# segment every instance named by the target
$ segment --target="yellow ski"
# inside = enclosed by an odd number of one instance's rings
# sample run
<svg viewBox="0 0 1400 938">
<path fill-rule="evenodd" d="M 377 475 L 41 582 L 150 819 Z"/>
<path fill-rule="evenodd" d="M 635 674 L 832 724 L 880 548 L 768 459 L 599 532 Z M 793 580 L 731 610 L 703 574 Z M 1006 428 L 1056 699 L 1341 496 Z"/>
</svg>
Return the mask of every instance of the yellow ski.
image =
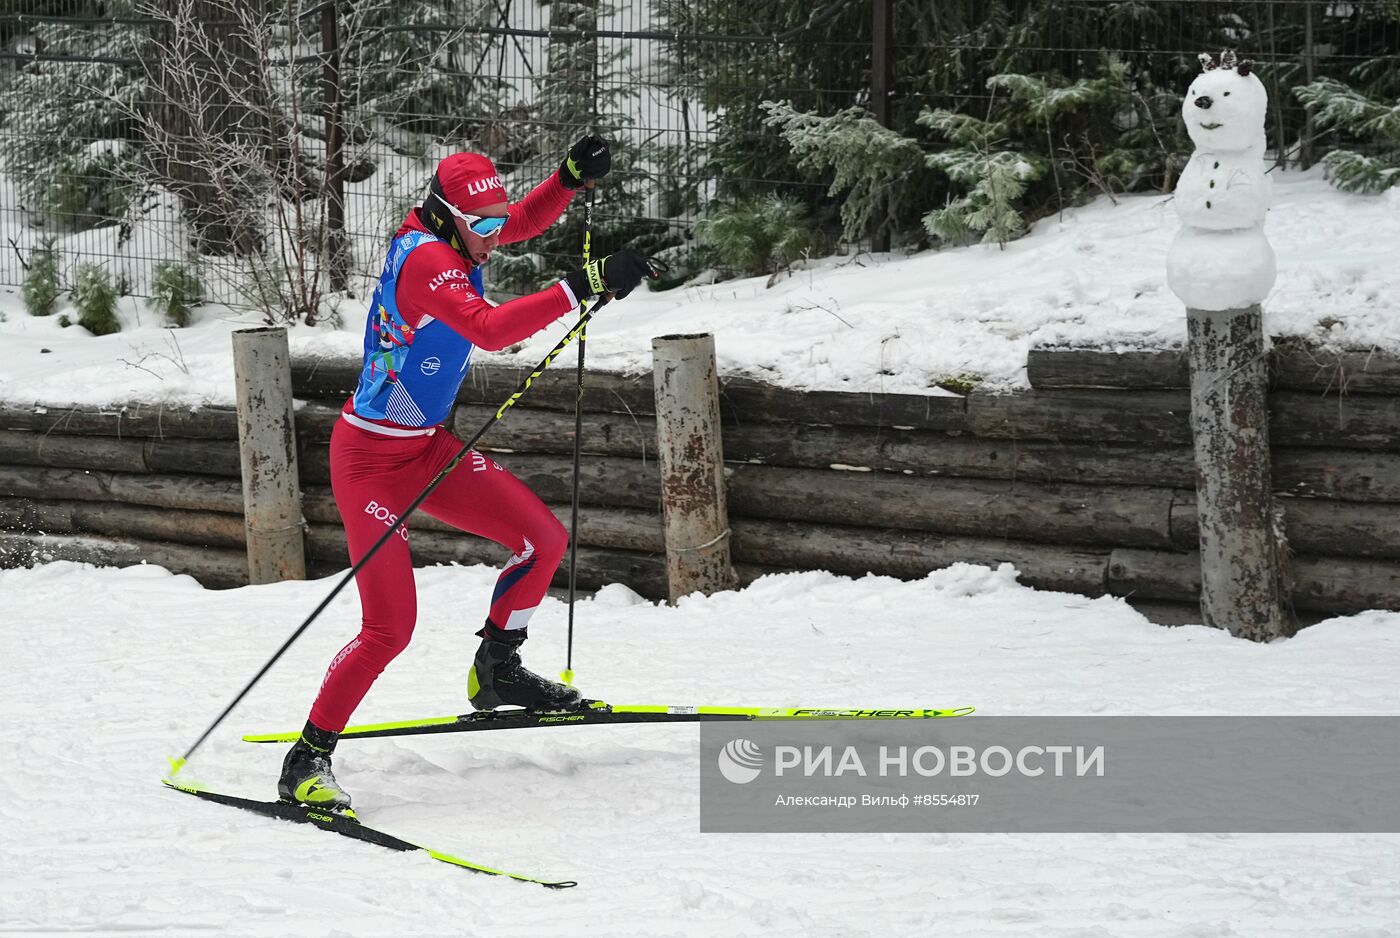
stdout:
<svg viewBox="0 0 1400 938">
<path fill-rule="evenodd" d="M 589 701 L 584 709 L 565 711 L 541 711 L 507 709 L 347 727 L 340 735 L 341 739 L 382 737 L 536 727 L 628 724 L 639 723 L 676 723 L 762 721 L 845 721 L 938 719 L 966 716 L 976 709 L 969 706 L 946 709 L 908 708 L 761 708 L 706 706 L 645 705 L 611 705 L 598 701 Z M 255 743 L 291 743 L 299 737 L 299 730 L 286 732 L 244 735 L 243 740 Z"/>
</svg>

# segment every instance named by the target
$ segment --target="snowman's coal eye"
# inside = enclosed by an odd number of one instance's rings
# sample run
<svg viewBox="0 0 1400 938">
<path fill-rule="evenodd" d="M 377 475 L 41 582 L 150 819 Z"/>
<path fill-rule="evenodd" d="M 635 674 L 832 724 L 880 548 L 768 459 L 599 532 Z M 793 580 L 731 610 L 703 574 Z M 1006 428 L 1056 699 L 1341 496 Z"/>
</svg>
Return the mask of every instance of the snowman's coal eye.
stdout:
<svg viewBox="0 0 1400 938">
<path fill-rule="evenodd" d="M 1225 91 L 1224 94 L 1224 96 L 1230 96 L 1231 92 L 1227 91 Z"/>
</svg>

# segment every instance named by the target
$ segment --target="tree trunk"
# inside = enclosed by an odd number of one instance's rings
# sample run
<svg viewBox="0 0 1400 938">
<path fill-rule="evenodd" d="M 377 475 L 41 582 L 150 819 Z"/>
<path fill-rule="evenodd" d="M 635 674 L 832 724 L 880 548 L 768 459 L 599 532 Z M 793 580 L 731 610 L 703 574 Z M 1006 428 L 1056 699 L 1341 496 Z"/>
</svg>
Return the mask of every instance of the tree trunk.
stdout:
<svg viewBox="0 0 1400 938">
<path fill-rule="evenodd" d="M 344 227 L 344 184 L 345 178 L 342 119 L 339 39 L 337 26 L 338 2 L 330 0 L 324 4 L 321 16 L 323 68 L 322 90 L 326 133 L 326 155 L 324 171 L 324 184 L 326 204 L 326 249 L 329 260 L 329 285 L 333 291 L 344 292 L 348 287 L 349 264 L 348 245 Z"/>
<path fill-rule="evenodd" d="M 265 153 L 268 134 L 266 112 L 258 108 L 256 51 L 246 32 L 237 25 L 239 7 L 224 0 L 166 0 L 162 25 L 156 26 L 149 54 L 143 57 L 152 89 L 150 147 L 156 175 L 179 196 L 201 253 L 249 255 L 261 245 L 262 235 L 256 218 L 259 201 L 244 180 L 248 153 Z"/>
</svg>

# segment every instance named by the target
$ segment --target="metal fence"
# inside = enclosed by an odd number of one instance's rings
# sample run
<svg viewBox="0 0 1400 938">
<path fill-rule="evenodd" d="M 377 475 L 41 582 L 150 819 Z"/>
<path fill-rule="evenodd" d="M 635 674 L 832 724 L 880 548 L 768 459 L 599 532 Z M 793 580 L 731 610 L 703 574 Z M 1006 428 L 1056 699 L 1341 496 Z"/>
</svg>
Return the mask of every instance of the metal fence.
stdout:
<svg viewBox="0 0 1400 938">
<path fill-rule="evenodd" d="M 727 0 L 433 0 L 269 5 L 258 67 L 267 78 L 269 119 L 282 135 L 263 152 L 284 168 L 280 183 L 317 226 L 343 227 L 350 286 L 377 273 L 389 235 L 420 197 L 437 159 L 456 149 L 476 148 L 496 158 L 515 199 L 556 169 L 569 143 L 587 128 L 613 138 L 618 168 L 601 192 L 595 225 L 603 252 L 627 242 L 649 251 L 684 249 L 698 219 L 719 195 L 779 189 L 807 202 L 819 224 L 831 217 L 826 179 L 798 171 L 778 136 L 753 118 L 758 100 L 772 99 L 827 113 L 858 104 L 893 125 L 930 105 L 979 114 L 992 105 L 985 78 L 1004 68 L 1070 75 L 1086 73 L 1111 54 L 1178 91 L 1194 69 L 1197 52 L 1231 46 L 1256 60 L 1271 91 L 1270 139 L 1282 161 L 1310 162 L 1318 144 L 1290 89 L 1320 74 L 1344 75 L 1370 60 L 1400 52 L 1393 2 L 1298 0 L 835 0 L 822 6 Z M 147 6 L 56 0 L 0 4 L 0 225 L 9 247 L 0 266 L 0 284 L 19 285 L 36 248 L 50 243 L 68 280 L 81 261 L 104 265 L 124 292 L 147 295 L 155 265 L 172 260 L 198 267 L 214 300 L 242 306 L 265 303 L 248 284 L 248 252 L 212 244 L 191 229 L 191 199 L 203 182 L 158 186 L 149 145 L 161 111 L 151 93 L 152 57 L 178 15 L 204 21 L 211 36 L 246 22 L 226 0 L 172 0 Z M 492 262 L 488 285 L 516 292 L 569 263 L 578 241 L 568 221 L 556 234 Z M 246 80 L 235 67 L 225 74 L 230 88 Z"/>
</svg>

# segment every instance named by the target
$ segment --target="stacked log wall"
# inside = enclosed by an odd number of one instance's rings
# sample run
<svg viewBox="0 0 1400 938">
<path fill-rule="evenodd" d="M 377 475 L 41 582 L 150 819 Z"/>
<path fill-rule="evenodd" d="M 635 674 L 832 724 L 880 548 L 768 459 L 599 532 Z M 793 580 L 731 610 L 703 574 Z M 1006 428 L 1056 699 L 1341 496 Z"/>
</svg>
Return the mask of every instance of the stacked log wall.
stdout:
<svg viewBox="0 0 1400 938">
<path fill-rule="evenodd" d="M 722 379 L 723 444 L 734 562 L 744 584 L 768 572 L 808 569 L 914 578 L 956 562 L 1015 564 L 1027 585 L 1094 596 L 1123 595 L 1161 621 L 1198 621 L 1195 499 L 1184 353 L 1040 349 L 1028 357 L 1029 390 L 1009 393 L 975 390 L 965 397 L 796 391 L 744 378 Z M 236 421 L 232 407 L 180 408 L 133 404 L 109 408 L 0 403 L 0 551 L 11 565 L 39 557 L 111 563 L 156 562 L 219 587 L 245 583 Z M 1400 608 L 1400 358 L 1371 353 L 1334 353 L 1280 342 L 1272 354 L 1273 466 L 1298 576 L 1294 602 L 1306 619 L 1373 608 Z M 651 375 L 589 374 L 585 384 L 579 582 L 586 588 L 621 581 L 651 599 L 666 596 L 665 566 Z M 302 359 L 292 366 L 309 571 L 326 575 L 347 565 L 338 512 L 330 492 L 327 442 L 340 408 L 359 375 L 355 361 Z M 515 472 L 566 520 L 576 391 L 572 369 L 544 373 L 517 407 L 484 438 L 481 449 Z M 501 563 L 507 552 L 425 516 L 409 522 L 417 562 Z M 451 424 L 462 437 L 481 427 L 524 375 L 515 367 L 477 365 L 464 383 Z"/>
</svg>

